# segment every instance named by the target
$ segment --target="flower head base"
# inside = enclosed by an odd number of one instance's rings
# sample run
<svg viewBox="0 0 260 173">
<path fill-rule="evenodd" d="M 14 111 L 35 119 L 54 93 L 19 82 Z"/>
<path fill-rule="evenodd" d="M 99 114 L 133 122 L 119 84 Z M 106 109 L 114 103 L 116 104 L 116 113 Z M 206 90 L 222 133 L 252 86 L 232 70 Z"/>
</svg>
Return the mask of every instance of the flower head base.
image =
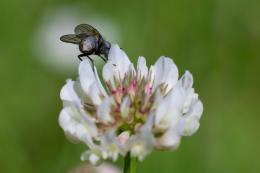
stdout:
<svg viewBox="0 0 260 173">
<path fill-rule="evenodd" d="M 110 50 L 107 61 L 103 68 L 103 81 L 100 80 L 96 68 L 92 68 L 91 63 L 87 60 L 82 61 L 79 67 L 79 79 L 76 81 L 68 80 L 66 85 L 61 89 L 61 98 L 64 104 L 64 107 L 60 114 L 59 123 L 69 138 L 73 140 L 85 143 L 90 148 L 80 157 L 84 160 L 89 160 L 93 165 L 104 159 L 108 159 L 117 160 L 119 155 L 125 156 L 129 151 L 133 157 L 137 157 L 141 160 L 154 149 L 173 150 L 177 148 L 180 142 L 181 136 L 189 136 L 196 132 L 199 127 L 199 120 L 203 111 L 203 106 L 197 95 L 192 87 L 193 83 L 193 78 L 190 72 L 186 71 L 184 75 L 178 80 L 178 70 L 172 59 L 165 57 L 160 57 L 155 64 L 148 69 L 145 58 L 140 56 L 137 63 L 137 70 L 129 60 L 127 56 L 117 45 L 113 45 Z"/>
</svg>

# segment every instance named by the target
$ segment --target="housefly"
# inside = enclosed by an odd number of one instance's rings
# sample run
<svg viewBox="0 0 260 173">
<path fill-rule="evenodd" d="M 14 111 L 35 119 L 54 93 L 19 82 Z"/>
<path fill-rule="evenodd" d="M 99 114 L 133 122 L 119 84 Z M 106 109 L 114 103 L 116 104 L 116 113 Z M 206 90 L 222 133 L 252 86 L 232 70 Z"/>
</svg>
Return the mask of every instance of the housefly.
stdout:
<svg viewBox="0 0 260 173">
<path fill-rule="evenodd" d="M 106 62 L 108 59 L 108 55 L 111 45 L 109 42 L 104 39 L 97 29 L 88 24 L 80 24 L 76 26 L 74 30 L 74 34 L 70 34 L 61 36 L 60 39 L 61 41 L 69 43 L 76 44 L 79 46 L 79 49 L 82 54 L 78 55 L 78 59 L 82 60 L 81 56 L 82 57 L 88 57 L 91 61 L 93 64 L 93 61 L 90 55 L 96 55 L 103 59 Z"/>
</svg>

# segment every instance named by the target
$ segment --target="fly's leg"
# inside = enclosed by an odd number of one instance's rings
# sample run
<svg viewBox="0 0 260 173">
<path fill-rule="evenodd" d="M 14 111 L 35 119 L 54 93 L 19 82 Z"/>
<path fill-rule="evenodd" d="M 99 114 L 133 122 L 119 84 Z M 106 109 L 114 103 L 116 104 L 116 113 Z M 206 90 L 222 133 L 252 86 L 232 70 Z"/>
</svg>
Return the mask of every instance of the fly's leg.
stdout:
<svg viewBox="0 0 260 173">
<path fill-rule="evenodd" d="M 97 55 L 105 62 L 107 62 L 107 58 L 104 57 L 100 55 Z"/>
<path fill-rule="evenodd" d="M 82 54 L 78 55 L 79 60 L 82 61 L 82 58 L 80 58 L 86 56 L 92 63 L 93 65 L 93 60 L 90 56 L 89 58 L 89 55 L 85 54 Z"/>
<path fill-rule="evenodd" d="M 92 58 L 88 55 L 86 55 L 87 57 L 91 62 L 93 71 L 94 71 L 94 62 Z"/>
<path fill-rule="evenodd" d="M 78 58 L 81 62 L 82 60 L 81 56 L 82 57 L 87 56 L 84 54 L 80 54 L 79 56 L 78 54 Z"/>
<path fill-rule="evenodd" d="M 93 65 L 94 65 L 94 62 L 92 58 L 88 55 L 86 55 L 89 60 L 90 60 Z"/>
<path fill-rule="evenodd" d="M 85 54 L 82 54 L 78 55 L 79 60 L 82 61 L 82 58 L 80 58 L 85 56 L 91 61 L 93 72 L 94 70 L 94 61 L 93 60 L 89 55 Z"/>
</svg>

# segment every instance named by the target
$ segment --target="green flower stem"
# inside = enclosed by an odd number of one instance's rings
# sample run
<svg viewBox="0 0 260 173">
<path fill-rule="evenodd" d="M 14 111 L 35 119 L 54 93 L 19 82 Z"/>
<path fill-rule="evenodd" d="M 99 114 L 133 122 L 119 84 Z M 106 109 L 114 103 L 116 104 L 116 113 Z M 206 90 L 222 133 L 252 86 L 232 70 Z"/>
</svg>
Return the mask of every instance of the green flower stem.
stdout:
<svg viewBox="0 0 260 173">
<path fill-rule="evenodd" d="M 131 158 L 131 157 L 130 153 L 127 153 L 127 154 L 124 161 L 124 173 L 136 173 L 137 159 L 138 158 Z"/>
</svg>

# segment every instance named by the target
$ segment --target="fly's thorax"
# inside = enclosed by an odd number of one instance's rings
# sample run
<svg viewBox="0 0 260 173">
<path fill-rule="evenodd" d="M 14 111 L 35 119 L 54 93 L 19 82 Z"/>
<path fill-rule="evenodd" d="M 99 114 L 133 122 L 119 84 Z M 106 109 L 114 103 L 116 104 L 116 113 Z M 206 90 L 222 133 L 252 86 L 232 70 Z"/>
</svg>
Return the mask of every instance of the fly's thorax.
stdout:
<svg viewBox="0 0 260 173">
<path fill-rule="evenodd" d="M 94 53 L 98 46 L 98 41 L 96 37 L 92 36 L 89 36 L 83 39 L 82 40 L 79 45 L 79 48 L 81 52 L 85 53 L 90 54 Z"/>
</svg>

